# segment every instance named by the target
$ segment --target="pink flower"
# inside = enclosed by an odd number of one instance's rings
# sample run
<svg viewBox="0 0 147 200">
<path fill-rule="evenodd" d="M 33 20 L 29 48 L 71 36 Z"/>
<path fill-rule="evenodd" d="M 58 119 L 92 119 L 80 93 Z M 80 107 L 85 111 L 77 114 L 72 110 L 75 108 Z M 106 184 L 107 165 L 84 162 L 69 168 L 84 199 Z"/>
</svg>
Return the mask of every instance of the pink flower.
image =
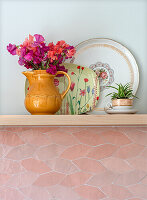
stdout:
<svg viewBox="0 0 147 200">
<path fill-rule="evenodd" d="M 34 36 L 36 40 L 36 42 L 40 43 L 45 41 L 44 37 L 42 35 L 36 34 Z"/>
<path fill-rule="evenodd" d="M 29 44 L 28 39 L 27 37 L 21 46 L 22 47 L 27 47 Z"/>
<path fill-rule="evenodd" d="M 75 52 L 75 48 L 66 43 L 64 40 L 58 41 L 55 46 L 52 41 L 50 44 L 49 42 L 48 47 L 44 41 L 46 41 L 45 40 L 43 36 L 38 34 L 33 35 L 35 36 L 29 35 L 22 44 L 15 46 L 17 45 L 8 44 L 7 49 L 12 55 L 16 55 L 16 53 L 19 57 L 19 64 L 22 65 L 27 68 L 31 68 L 35 70 L 40 68 L 43 67 L 49 73 L 54 74 L 58 71 L 67 71 L 64 66 L 60 66 L 64 61 L 70 57 L 72 57 Z M 60 76 L 64 76 L 62 75 L 57 75 Z"/>
<path fill-rule="evenodd" d="M 64 48 L 68 48 L 70 46 L 63 40 L 59 41 L 58 41 L 56 45 L 61 47 Z"/>
<path fill-rule="evenodd" d="M 18 61 L 19 65 L 21 65 L 21 66 L 25 64 L 24 59 L 21 57 L 20 56 Z"/>
<path fill-rule="evenodd" d="M 48 51 L 48 58 L 52 59 L 51 60 L 51 62 L 55 60 L 57 60 L 57 56 L 54 54 L 57 52 L 53 51 Z"/>
<path fill-rule="evenodd" d="M 71 75 L 74 75 L 76 73 L 72 72 L 71 71 Z"/>
<path fill-rule="evenodd" d="M 101 72 L 100 76 L 102 79 L 106 79 L 107 77 L 107 73 L 105 72 Z"/>
<path fill-rule="evenodd" d="M 21 57 L 24 57 L 26 54 L 26 47 L 22 47 L 21 50 Z"/>
<path fill-rule="evenodd" d="M 53 42 L 52 42 L 48 44 L 50 52 L 51 51 L 55 50 L 54 49 L 54 45 Z"/>
<path fill-rule="evenodd" d="M 69 58 L 73 56 L 75 53 L 76 52 L 74 48 L 69 50 L 68 49 L 67 56 L 68 58 L 69 56 Z"/>
<path fill-rule="evenodd" d="M 25 60 L 30 61 L 34 58 L 33 57 L 32 52 L 30 52 L 24 56 Z"/>
<path fill-rule="evenodd" d="M 7 47 L 8 52 L 13 55 L 16 55 L 16 49 L 17 49 L 16 45 L 12 44 L 9 44 Z"/>
<path fill-rule="evenodd" d="M 16 49 L 16 53 L 19 57 L 21 54 L 21 49 Z"/>
<path fill-rule="evenodd" d="M 35 34 L 34 36 L 33 36 L 29 34 L 29 40 L 28 40 L 30 44 L 33 43 Z"/>
<path fill-rule="evenodd" d="M 71 82 L 70 89 L 72 92 L 74 90 L 75 84 L 74 82 Z"/>
<path fill-rule="evenodd" d="M 59 80 L 58 79 L 54 79 L 54 82 L 55 86 L 59 86 Z"/>
<path fill-rule="evenodd" d="M 81 90 L 80 93 L 81 96 L 85 96 L 86 92 L 85 89 L 83 90 Z"/>
<path fill-rule="evenodd" d="M 33 36 L 29 34 L 29 40 L 27 37 L 23 43 L 22 47 L 28 47 L 32 44 L 34 43 L 34 36 Z"/>
</svg>

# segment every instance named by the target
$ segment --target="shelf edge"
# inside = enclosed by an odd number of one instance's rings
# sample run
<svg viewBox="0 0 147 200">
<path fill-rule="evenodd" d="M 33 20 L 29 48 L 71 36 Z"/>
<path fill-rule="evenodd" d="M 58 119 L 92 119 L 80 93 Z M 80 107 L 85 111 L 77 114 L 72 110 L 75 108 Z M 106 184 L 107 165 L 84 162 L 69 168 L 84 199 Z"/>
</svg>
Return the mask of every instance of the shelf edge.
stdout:
<svg viewBox="0 0 147 200">
<path fill-rule="evenodd" d="M 1 115 L 0 118 L 0 126 L 147 126 L 147 114 L 138 114 L 132 115 L 134 114 L 130 115 L 69 115 L 41 115 L 33 115 L 35 116 L 29 115 Z"/>
</svg>

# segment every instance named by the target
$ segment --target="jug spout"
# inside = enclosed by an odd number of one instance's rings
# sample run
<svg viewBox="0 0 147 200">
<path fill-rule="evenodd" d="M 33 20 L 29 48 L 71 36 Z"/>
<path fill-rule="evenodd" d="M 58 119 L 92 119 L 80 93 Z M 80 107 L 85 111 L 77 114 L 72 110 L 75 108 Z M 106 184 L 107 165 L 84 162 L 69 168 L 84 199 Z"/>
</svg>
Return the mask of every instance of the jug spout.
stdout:
<svg viewBox="0 0 147 200">
<path fill-rule="evenodd" d="M 21 73 L 24 74 L 28 80 L 29 82 L 30 87 L 33 81 L 34 77 L 33 78 L 34 72 L 32 71 L 26 71 Z"/>
</svg>

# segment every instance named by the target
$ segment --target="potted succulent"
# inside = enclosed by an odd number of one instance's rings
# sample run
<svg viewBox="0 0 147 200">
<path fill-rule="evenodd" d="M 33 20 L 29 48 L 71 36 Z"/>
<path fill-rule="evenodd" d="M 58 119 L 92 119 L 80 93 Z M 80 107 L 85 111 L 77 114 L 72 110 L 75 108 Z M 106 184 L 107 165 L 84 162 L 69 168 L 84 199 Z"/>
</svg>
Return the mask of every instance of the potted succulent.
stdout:
<svg viewBox="0 0 147 200">
<path fill-rule="evenodd" d="M 138 98 L 133 94 L 133 90 L 130 84 L 131 83 L 128 83 L 124 85 L 120 83 L 121 84 L 118 84 L 116 83 L 117 86 L 116 87 L 112 86 L 107 86 L 108 88 L 112 88 L 116 90 L 116 92 L 112 92 L 106 95 L 107 96 L 111 96 L 112 104 L 113 107 L 118 106 L 132 106 L 133 104 L 133 99 L 136 98 Z"/>
<path fill-rule="evenodd" d="M 19 57 L 18 64 L 30 70 L 22 73 L 28 78 L 29 82 L 29 90 L 26 96 L 25 101 L 25 107 L 31 114 L 36 115 L 46 115 L 55 113 L 60 109 L 62 101 L 64 97 L 68 91 L 70 87 L 70 76 L 66 73 L 67 71 L 64 66 L 63 63 L 66 59 L 71 58 L 75 53 L 75 47 L 71 46 L 64 41 L 63 40 L 59 41 L 55 44 L 53 42 L 46 44 L 43 36 L 38 34 L 33 35 L 35 36 L 29 35 L 22 44 L 18 45 L 13 44 L 9 44 L 7 47 L 8 52 L 13 55 L 17 55 Z M 59 92 L 54 83 L 54 76 L 62 76 L 65 75 L 68 79 L 68 86 L 66 90 L 61 94 Z"/>
</svg>

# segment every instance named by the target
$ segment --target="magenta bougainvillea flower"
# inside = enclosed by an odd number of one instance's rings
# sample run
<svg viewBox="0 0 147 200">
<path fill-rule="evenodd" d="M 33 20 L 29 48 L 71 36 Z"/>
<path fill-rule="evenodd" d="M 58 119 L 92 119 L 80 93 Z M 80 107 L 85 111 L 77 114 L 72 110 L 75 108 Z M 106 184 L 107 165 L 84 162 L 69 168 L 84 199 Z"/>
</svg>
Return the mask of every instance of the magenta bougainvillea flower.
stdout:
<svg viewBox="0 0 147 200">
<path fill-rule="evenodd" d="M 64 40 L 59 41 L 55 44 L 52 42 L 47 45 L 43 36 L 38 34 L 33 35 L 35 36 L 29 35 L 22 44 L 18 45 L 12 44 L 7 45 L 7 49 L 10 54 L 19 56 L 19 58 L 18 63 L 22 66 L 26 67 L 28 69 L 39 70 L 37 69 L 45 70 L 49 73 L 54 75 L 59 71 L 63 71 L 67 72 L 67 71 L 63 65 L 61 65 L 65 60 L 72 57 L 75 53 L 75 48 L 66 43 Z M 64 76 L 62 75 L 57 75 L 60 76 Z"/>
<path fill-rule="evenodd" d="M 46 72 L 52 74 L 53 75 L 57 73 L 57 70 L 55 65 L 51 65 L 51 63 L 49 68 L 47 68 Z"/>
<path fill-rule="evenodd" d="M 30 51 L 29 53 L 24 56 L 24 59 L 28 61 L 31 61 L 33 58 L 33 52 Z"/>
<path fill-rule="evenodd" d="M 16 49 L 17 49 L 16 45 L 12 44 L 9 44 L 7 47 L 8 52 L 13 55 L 16 55 Z"/>
</svg>

